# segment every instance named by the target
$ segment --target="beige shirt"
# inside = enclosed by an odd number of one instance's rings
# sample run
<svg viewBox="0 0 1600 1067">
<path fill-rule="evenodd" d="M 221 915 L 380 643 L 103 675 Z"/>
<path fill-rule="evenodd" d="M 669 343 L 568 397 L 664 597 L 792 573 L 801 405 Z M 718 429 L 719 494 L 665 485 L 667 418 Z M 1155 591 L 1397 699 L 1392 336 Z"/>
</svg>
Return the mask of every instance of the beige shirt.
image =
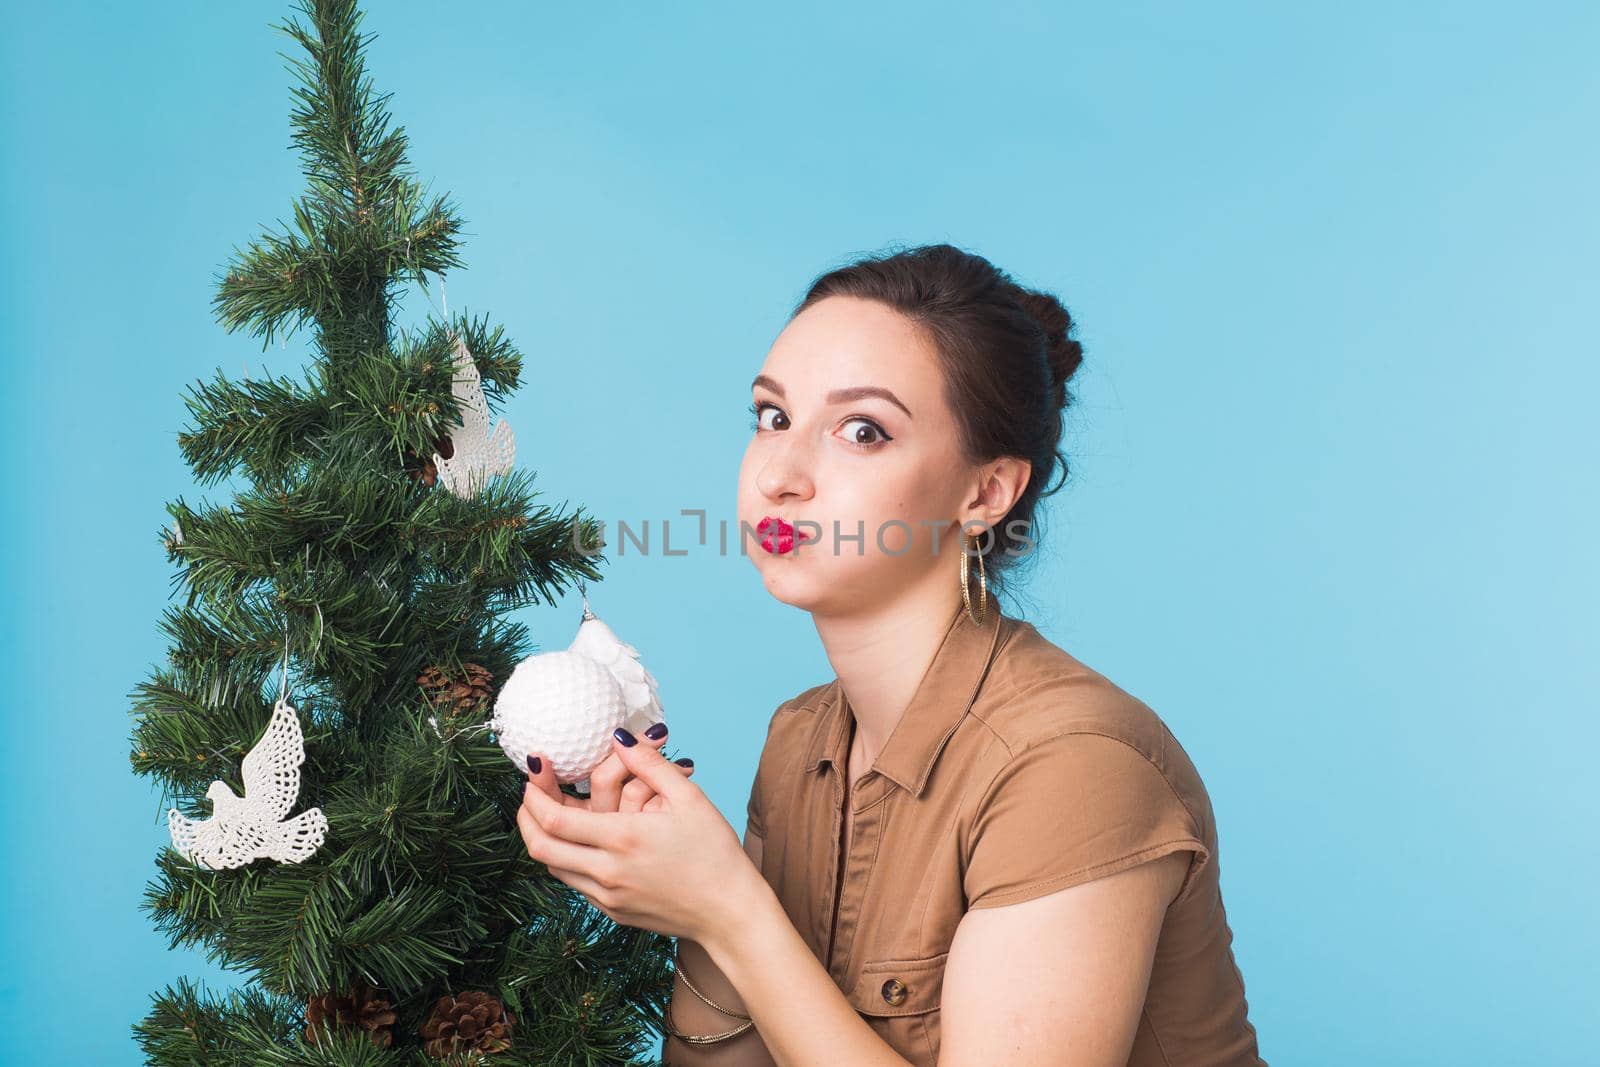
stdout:
<svg viewBox="0 0 1600 1067">
<path fill-rule="evenodd" d="M 913 1064 L 934 1066 L 939 1056 L 941 979 L 954 933 L 966 910 L 1015 903 L 1107 875 L 1177 850 L 1190 852 L 1189 870 L 1162 926 L 1129 1067 L 1262 1065 L 1219 889 L 1217 832 L 1208 796 L 1196 767 L 1154 711 L 1040 635 L 1032 624 L 1004 615 L 992 603 L 981 628 L 960 608 L 908 706 L 873 764 L 849 790 L 853 822 L 843 856 L 845 780 L 855 721 L 837 678 L 787 699 L 773 714 L 749 800 L 747 832 L 762 837 L 761 869 L 794 925 L 854 1008 L 887 1043 Z"/>
</svg>

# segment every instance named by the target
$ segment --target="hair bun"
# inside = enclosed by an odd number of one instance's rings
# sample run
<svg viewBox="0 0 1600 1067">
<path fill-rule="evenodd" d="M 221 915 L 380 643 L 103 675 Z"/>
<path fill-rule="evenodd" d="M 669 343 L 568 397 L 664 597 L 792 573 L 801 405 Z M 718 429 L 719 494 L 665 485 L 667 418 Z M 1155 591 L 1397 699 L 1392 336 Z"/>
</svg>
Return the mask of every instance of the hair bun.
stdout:
<svg viewBox="0 0 1600 1067">
<path fill-rule="evenodd" d="M 1047 353 L 1052 375 L 1052 386 L 1055 391 L 1057 406 L 1066 407 L 1070 399 L 1066 386 L 1082 362 L 1082 345 L 1070 336 L 1074 324 L 1068 310 L 1053 294 L 1018 287 L 1016 297 L 1022 308 L 1041 325 L 1047 337 Z"/>
</svg>

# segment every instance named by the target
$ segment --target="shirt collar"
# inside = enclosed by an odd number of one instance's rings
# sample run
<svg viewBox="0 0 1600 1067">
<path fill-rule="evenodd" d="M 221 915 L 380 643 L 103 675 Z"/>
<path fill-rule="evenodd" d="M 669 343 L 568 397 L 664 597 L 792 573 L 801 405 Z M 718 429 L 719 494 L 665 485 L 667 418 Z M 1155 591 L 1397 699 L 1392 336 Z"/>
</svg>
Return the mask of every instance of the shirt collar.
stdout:
<svg viewBox="0 0 1600 1067">
<path fill-rule="evenodd" d="M 971 706 L 999 644 L 1000 636 L 1015 627 L 1016 620 L 1003 616 L 992 598 L 982 624 L 974 624 L 963 605 L 958 605 L 934 655 L 905 710 L 871 768 L 916 796 L 921 795 L 941 750 Z M 825 715 L 813 735 L 805 769 L 810 773 L 826 762 L 841 768 L 847 767 L 851 712 L 837 676 L 822 694 L 821 714 Z"/>
</svg>

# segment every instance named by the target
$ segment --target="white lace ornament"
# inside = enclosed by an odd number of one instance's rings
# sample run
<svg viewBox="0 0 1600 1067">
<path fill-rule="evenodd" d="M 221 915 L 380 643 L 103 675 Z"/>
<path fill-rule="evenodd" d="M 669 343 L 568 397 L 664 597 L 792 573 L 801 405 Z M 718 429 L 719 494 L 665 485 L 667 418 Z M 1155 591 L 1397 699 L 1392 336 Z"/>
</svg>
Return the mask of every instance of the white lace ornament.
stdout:
<svg viewBox="0 0 1600 1067">
<path fill-rule="evenodd" d="M 445 458 L 436 453 L 433 457 L 439 481 L 459 497 L 472 498 L 491 476 L 506 474 L 512 469 L 515 453 L 515 435 L 508 422 L 502 419 L 496 424 L 493 435 L 489 435 L 489 412 L 474 359 L 459 336 L 454 336 L 454 374 L 451 391 L 459 404 L 462 422 L 444 431 L 450 438 L 453 456 Z"/>
<path fill-rule="evenodd" d="M 286 863 L 302 863 L 323 843 L 328 823 L 320 808 L 312 808 L 291 819 L 285 818 L 298 799 L 301 765 L 305 758 L 303 739 L 296 709 L 280 696 L 263 736 L 243 759 L 241 772 L 246 795 L 240 799 L 224 781 L 213 781 L 206 794 L 214 806 L 210 819 L 189 820 L 175 807 L 169 810 L 168 821 L 174 848 L 199 866 L 216 869 L 237 867 L 263 857 Z"/>
</svg>

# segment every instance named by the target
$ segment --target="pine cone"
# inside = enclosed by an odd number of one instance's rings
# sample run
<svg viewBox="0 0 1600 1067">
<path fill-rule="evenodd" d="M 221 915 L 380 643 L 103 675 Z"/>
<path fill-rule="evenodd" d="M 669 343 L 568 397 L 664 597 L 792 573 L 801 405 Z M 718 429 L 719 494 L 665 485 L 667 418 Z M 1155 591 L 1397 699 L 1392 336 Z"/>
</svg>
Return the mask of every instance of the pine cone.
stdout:
<svg viewBox="0 0 1600 1067">
<path fill-rule="evenodd" d="M 457 996 L 447 994 L 440 997 L 420 1031 L 426 1053 L 436 1059 L 467 1052 L 496 1053 L 510 1049 L 514 1017 L 493 994 L 481 991 L 469 991 Z"/>
<path fill-rule="evenodd" d="M 386 993 L 366 983 L 358 983 L 349 994 L 329 993 L 311 997 L 308 1001 L 306 1012 L 305 1040 L 312 1045 L 318 1044 L 323 1028 L 344 1027 L 364 1029 L 375 1046 L 389 1048 L 393 1040 L 392 1027 L 397 1018 Z"/>
<path fill-rule="evenodd" d="M 435 439 L 433 448 L 428 456 L 420 456 L 413 450 L 407 447 L 403 454 L 406 473 L 413 479 L 428 487 L 435 485 L 437 478 L 437 467 L 432 458 L 433 452 L 447 459 L 454 458 L 453 442 L 449 435 L 441 435 Z"/>
<path fill-rule="evenodd" d="M 408 448 L 404 454 L 406 473 L 414 480 L 427 487 L 435 485 L 437 478 L 437 467 L 431 458 L 421 458 Z"/>
<path fill-rule="evenodd" d="M 487 668 L 475 663 L 464 663 L 460 674 L 453 676 L 439 667 L 429 666 L 417 677 L 418 684 L 429 690 L 435 705 L 451 715 L 465 714 L 477 711 L 490 701 L 493 695 L 493 675 Z"/>
</svg>

